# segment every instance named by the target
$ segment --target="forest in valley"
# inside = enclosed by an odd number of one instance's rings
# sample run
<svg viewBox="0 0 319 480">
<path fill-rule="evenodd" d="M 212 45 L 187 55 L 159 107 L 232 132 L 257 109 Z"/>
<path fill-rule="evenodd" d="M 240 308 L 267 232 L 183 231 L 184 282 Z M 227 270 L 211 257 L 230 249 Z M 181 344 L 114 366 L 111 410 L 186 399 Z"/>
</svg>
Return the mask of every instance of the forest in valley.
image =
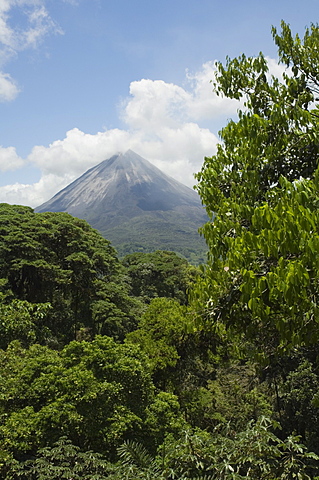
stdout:
<svg viewBox="0 0 319 480">
<path fill-rule="evenodd" d="M 205 158 L 201 172 L 197 173 L 197 188 L 210 219 L 200 230 L 208 246 L 207 262 L 197 268 L 173 252 L 132 253 L 120 259 L 109 241 L 83 221 L 64 213 L 36 213 L 29 207 L 0 204 L 0 478 L 7 480 L 103 480 L 280 479 L 319 479 L 319 135 L 317 99 L 319 92 L 319 27 L 311 24 L 301 40 L 283 21 L 280 32 L 272 30 L 280 62 L 286 69 L 281 80 L 269 74 L 265 56 L 228 58 L 225 65 L 218 63 L 214 89 L 221 95 L 242 100 L 237 122 L 230 120 L 220 133 L 221 141 L 214 157 Z"/>
</svg>

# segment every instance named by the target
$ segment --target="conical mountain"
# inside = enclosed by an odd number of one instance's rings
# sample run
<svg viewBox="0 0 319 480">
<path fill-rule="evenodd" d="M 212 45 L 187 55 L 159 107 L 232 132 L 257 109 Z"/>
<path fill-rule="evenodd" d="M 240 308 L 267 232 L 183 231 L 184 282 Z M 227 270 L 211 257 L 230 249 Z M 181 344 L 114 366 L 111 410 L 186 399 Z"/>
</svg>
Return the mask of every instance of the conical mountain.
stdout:
<svg viewBox="0 0 319 480">
<path fill-rule="evenodd" d="M 176 251 L 190 260 L 197 261 L 201 260 L 205 250 L 205 243 L 198 233 L 198 229 L 207 219 L 199 197 L 197 193 L 164 173 L 142 157 L 130 150 L 123 154 L 115 155 L 92 168 L 57 194 L 50 200 L 35 209 L 38 212 L 67 212 L 74 216 L 84 219 L 111 241 L 121 255 L 137 251 L 149 251 L 160 249 Z"/>
</svg>

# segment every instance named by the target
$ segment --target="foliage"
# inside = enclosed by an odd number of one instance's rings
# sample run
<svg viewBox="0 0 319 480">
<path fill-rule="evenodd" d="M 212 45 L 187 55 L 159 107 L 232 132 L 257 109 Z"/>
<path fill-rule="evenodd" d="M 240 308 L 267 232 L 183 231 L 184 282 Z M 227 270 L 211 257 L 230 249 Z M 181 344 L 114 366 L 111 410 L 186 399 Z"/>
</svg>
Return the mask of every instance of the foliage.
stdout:
<svg viewBox="0 0 319 480">
<path fill-rule="evenodd" d="M 6 348 L 11 341 L 18 340 L 25 346 L 27 346 L 33 343 L 38 339 L 44 340 L 48 333 L 46 329 L 41 326 L 52 306 L 48 303 L 33 304 L 24 300 L 12 299 L 7 299 L 6 295 L 0 293 L 0 348 Z"/>
<path fill-rule="evenodd" d="M 216 406 L 213 393 L 210 386 L 216 377 L 216 366 L 220 359 L 213 353 L 214 345 L 209 335 L 202 331 L 196 331 L 191 313 L 185 306 L 181 306 L 176 300 L 165 298 L 154 298 L 141 318 L 137 329 L 126 336 L 126 342 L 138 344 L 148 357 L 155 386 L 164 392 L 176 395 L 182 412 L 188 423 L 206 428 L 216 424 L 220 419 L 216 417 Z M 166 423 L 163 419 L 167 417 L 163 412 L 162 417 L 163 424 L 160 430 L 164 432 Z M 157 440 L 163 435 L 156 435 Z M 157 429 L 155 421 L 154 428 Z M 216 420 L 212 421 L 211 416 Z"/>
<path fill-rule="evenodd" d="M 131 437 L 140 438 L 144 428 L 143 423 L 146 417 L 146 408 L 151 404 L 153 397 L 153 386 L 145 358 L 136 346 L 116 344 L 110 337 L 98 337 L 90 342 L 81 342 L 73 341 L 60 352 L 54 351 L 45 346 L 33 345 L 27 351 L 15 343 L 9 346 L 8 350 L 0 352 L 1 383 L 0 388 L 0 410 L 1 414 L 0 433 L 0 442 L 2 450 L 7 450 L 20 458 L 22 454 L 34 454 L 41 447 L 50 446 L 62 436 L 66 436 L 76 445 L 85 451 L 90 449 L 111 455 L 122 441 Z"/>
<path fill-rule="evenodd" d="M 76 338 L 77 331 L 84 327 L 93 336 L 97 333 L 111 334 L 122 338 L 126 331 L 133 328 L 135 320 L 133 314 L 137 309 L 137 303 L 128 296 L 128 288 L 124 281 L 122 268 L 110 243 L 83 221 L 64 213 L 51 213 L 35 214 L 31 208 L 0 204 L 0 276 L 7 281 L 7 288 L 16 298 L 33 304 L 50 303 L 52 308 L 37 326 L 46 328 L 51 334 L 51 345 L 57 342 L 64 343 Z M 37 337 L 37 342 L 44 339 Z"/>
<path fill-rule="evenodd" d="M 35 458 L 19 463 L 12 459 L 3 471 L 4 480 L 45 480 L 60 479 L 70 480 L 68 479 L 79 480 L 85 478 L 91 478 L 95 480 L 106 480 L 112 470 L 109 464 L 103 458 L 100 454 L 92 451 L 81 451 L 80 448 L 74 445 L 66 437 L 62 437 L 51 447 L 40 448 Z"/>
<path fill-rule="evenodd" d="M 149 302 L 151 298 L 158 297 L 165 297 L 174 298 L 182 304 L 187 304 L 187 292 L 199 271 L 194 267 L 189 265 L 187 261 L 173 252 L 163 251 L 158 251 L 151 253 L 135 253 L 125 256 L 122 262 L 130 279 L 133 296 L 142 297 L 144 301 Z"/>
<path fill-rule="evenodd" d="M 225 362 L 217 366 L 216 371 L 216 377 L 208 381 L 204 398 L 201 403 L 201 424 L 198 419 L 197 425 L 201 425 L 210 431 L 213 431 L 217 425 L 227 425 L 236 431 L 243 430 L 250 421 L 254 421 L 263 416 L 270 417 L 274 414 L 273 409 L 273 394 L 266 382 L 261 382 L 258 376 L 254 365 L 247 363 L 242 364 L 238 362 Z"/>
<path fill-rule="evenodd" d="M 147 253 L 154 252 L 160 250 L 167 250 L 172 251 L 182 256 L 193 265 L 198 265 L 204 263 L 206 259 L 207 248 L 204 240 L 198 233 L 198 229 L 202 223 L 206 220 L 205 210 L 195 207 L 194 211 L 190 219 L 189 213 L 186 215 L 181 211 L 176 212 L 172 211 L 166 211 L 164 217 L 157 213 L 154 215 L 144 215 L 135 217 L 119 226 L 100 230 L 103 236 L 111 241 L 121 258 L 136 252 Z"/>
<path fill-rule="evenodd" d="M 163 463 L 166 470 L 170 469 L 178 479 L 179 474 L 182 478 L 200 478 L 204 475 L 209 475 L 213 480 L 254 478 L 263 479 L 289 479 L 293 478 L 310 479 L 306 469 L 317 464 L 319 457 L 312 453 L 308 453 L 304 446 L 299 443 L 297 437 L 290 437 L 282 441 L 271 432 L 272 421 L 262 416 L 255 422 L 250 422 L 244 430 L 237 432 L 232 429 L 227 429 L 221 432 L 216 431 L 212 436 L 200 430 L 193 431 L 186 431 L 184 437 L 177 441 L 167 439 L 167 443 L 161 448 L 165 448 L 164 460 L 159 458 Z"/>
<path fill-rule="evenodd" d="M 206 384 L 214 372 L 216 359 L 211 350 L 214 346 L 209 337 L 203 332 L 197 332 L 194 327 L 193 318 L 187 307 L 181 305 L 175 300 L 167 298 L 154 298 L 141 318 L 137 329 L 126 336 L 126 341 L 139 344 L 148 357 L 152 372 L 153 380 L 157 388 L 177 395 L 183 409 L 187 416 L 189 422 L 197 409 L 189 405 L 200 395 L 199 388 Z"/>
<path fill-rule="evenodd" d="M 164 377 L 167 378 L 169 368 L 176 366 L 177 362 L 180 357 L 179 352 L 182 347 L 189 327 L 185 310 L 176 300 L 165 298 L 154 298 L 141 319 L 136 330 L 125 337 L 128 342 L 138 343 L 147 354 L 150 360 L 152 369 L 155 373 L 162 370 L 166 371 Z"/>
<path fill-rule="evenodd" d="M 222 141 L 214 157 L 206 159 L 197 186 L 211 219 L 202 229 L 209 248 L 208 263 L 201 274 L 173 252 L 133 253 L 120 262 L 110 244 L 84 222 L 64 214 L 36 214 L 28 207 L 0 205 L 0 477 L 5 480 L 66 479 L 88 478 L 118 480 L 262 479 L 274 480 L 319 478 L 318 456 L 319 406 L 318 350 L 319 220 L 318 118 L 317 97 L 319 90 L 319 27 L 312 25 L 301 41 L 283 21 L 281 34 L 272 29 L 281 62 L 287 68 L 281 80 L 269 75 L 267 61 L 261 53 L 257 58 L 240 57 L 217 65 L 216 92 L 229 97 L 243 99 L 246 107 L 221 132 Z M 189 303 L 186 290 L 195 290 Z M 157 222 L 158 235 L 164 223 Z"/>
<path fill-rule="evenodd" d="M 182 480 L 200 479 L 213 480 L 239 479 L 251 478 L 265 480 L 311 479 L 310 474 L 318 473 L 318 463 L 319 457 L 312 453 L 307 452 L 304 446 L 300 444 L 297 437 L 289 437 L 283 441 L 270 432 L 272 424 L 267 418 L 261 417 L 258 421 L 249 423 L 243 431 L 235 432 L 230 428 L 221 433 L 217 429 L 213 436 L 202 430 L 185 430 L 183 436 L 176 440 L 169 436 L 161 447 L 158 455 L 154 458 L 139 444 L 135 442 L 127 442 L 119 448 L 120 462 L 118 470 L 121 474 L 121 478 L 131 479 Z"/>
<path fill-rule="evenodd" d="M 120 464 L 117 470 L 119 477 L 127 480 L 132 479 L 158 480 L 164 478 L 160 469 L 157 465 L 155 460 L 141 444 L 133 441 L 127 441 L 118 450 L 120 460 Z"/>
<path fill-rule="evenodd" d="M 296 435 L 300 436 L 307 447 L 318 453 L 319 409 L 318 397 L 319 385 L 319 379 L 316 370 L 309 360 L 305 360 L 299 364 L 297 368 L 290 371 L 280 386 L 280 414 L 281 424 L 284 431 Z"/>
<path fill-rule="evenodd" d="M 171 434 L 174 438 L 179 438 L 183 430 L 190 426 L 185 419 L 179 402 L 177 396 L 170 393 L 161 391 L 155 396 L 154 401 L 147 407 L 146 414 L 147 412 L 146 424 L 148 428 L 149 436 L 149 440 L 147 443 L 148 448 L 157 447 L 163 443 L 166 435 Z"/>
<path fill-rule="evenodd" d="M 217 64 L 216 91 L 231 98 L 245 98 L 245 110 L 239 112 L 239 122 L 231 121 L 221 132 L 222 141 L 215 156 L 206 159 L 201 172 L 197 175 L 199 192 L 210 216 L 216 214 L 214 221 L 208 222 L 202 230 L 209 247 L 209 259 L 204 278 L 200 280 L 197 288 L 198 308 L 203 313 L 198 322 L 212 327 L 216 334 L 226 333 L 240 341 L 241 336 L 255 344 L 255 354 L 264 360 L 294 347 L 318 341 L 318 258 L 317 254 L 319 237 L 318 198 L 319 177 L 318 167 L 318 113 L 315 102 L 319 81 L 318 67 L 319 61 L 318 50 L 313 48 L 319 40 L 319 28 L 313 25 L 307 31 L 302 42 L 298 36 L 293 38 L 289 26 L 283 22 L 281 35 L 273 28 L 274 40 L 278 47 L 280 60 L 292 70 L 283 74 L 282 82 L 268 73 L 267 59 L 261 54 L 256 58 L 240 57 L 232 60 L 228 58 L 225 66 Z"/>
<path fill-rule="evenodd" d="M 261 418 L 255 423 L 250 423 L 246 429 L 236 434 L 229 429 L 221 433 L 217 431 L 212 436 L 201 430 L 186 430 L 180 438 L 167 437 L 157 456 L 151 455 L 143 445 L 133 440 L 126 441 L 118 449 L 118 464 L 110 464 L 99 454 L 92 451 L 83 452 L 63 436 L 51 447 L 46 447 L 39 450 L 36 457 L 20 463 L 10 460 L 2 473 L 4 480 L 31 480 L 68 479 L 93 478 L 97 480 L 109 479 L 114 480 L 196 480 L 219 480 L 253 478 L 275 480 L 286 480 L 291 479 L 310 480 L 315 474 L 319 472 L 316 466 L 319 459 L 316 455 L 307 452 L 294 436 L 282 441 L 269 431 L 272 422 L 265 418 Z"/>
</svg>

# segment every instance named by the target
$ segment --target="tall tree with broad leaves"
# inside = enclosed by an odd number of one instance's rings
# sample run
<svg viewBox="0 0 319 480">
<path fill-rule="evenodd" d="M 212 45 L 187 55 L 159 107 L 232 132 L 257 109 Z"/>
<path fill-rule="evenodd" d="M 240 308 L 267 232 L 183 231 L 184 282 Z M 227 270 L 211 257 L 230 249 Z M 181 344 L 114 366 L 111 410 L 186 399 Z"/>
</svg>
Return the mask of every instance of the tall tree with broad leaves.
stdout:
<svg viewBox="0 0 319 480">
<path fill-rule="evenodd" d="M 52 307 L 37 325 L 37 330 L 42 332 L 42 338 L 47 331 L 47 342 L 65 343 L 76 338 L 80 329 L 85 329 L 88 335 L 93 336 L 97 333 L 107 334 L 120 338 L 131 329 L 135 321 L 134 312 L 138 311 L 138 305 L 128 293 L 128 287 L 124 280 L 123 269 L 111 244 L 85 222 L 65 213 L 35 213 L 28 207 L 0 204 L 0 276 L 3 280 L 1 286 L 9 304 L 12 298 L 34 304 L 50 303 Z M 44 340 L 38 337 L 37 341 Z"/>
<path fill-rule="evenodd" d="M 227 58 L 226 65 L 216 64 L 215 90 L 218 94 L 244 101 L 244 109 L 238 112 L 238 121 L 231 120 L 220 132 L 221 140 L 215 156 L 205 159 L 201 172 L 197 174 L 199 193 L 211 219 L 201 228 L 210 249 L 204 277 L 200 278 L 195 290 L 199 323 L 214 330 L 216 334 L 229 336 L 238 342 L 241 336 L 253 342 L 260 357 L 267 358 L 295 347 L 319 341 L 319 298 L 318 294 L 319 272 L 318 264 L 319 238 L 319 173 L 318 169 L 319 151 L 319 110 L 317 105 L 319 89 L 319 28 L 316 24 L 307 28 L 303 39 L 293 35 L 289 26 L 282 21 L 280 33 L 273 27 L 272 34 L 278 48 L 279 62 L 285 68 L 281 79 L 270 74 L 267 60 L 261 52 L 256 58 L 243 56 L 233 59 Z"/>
</svg>

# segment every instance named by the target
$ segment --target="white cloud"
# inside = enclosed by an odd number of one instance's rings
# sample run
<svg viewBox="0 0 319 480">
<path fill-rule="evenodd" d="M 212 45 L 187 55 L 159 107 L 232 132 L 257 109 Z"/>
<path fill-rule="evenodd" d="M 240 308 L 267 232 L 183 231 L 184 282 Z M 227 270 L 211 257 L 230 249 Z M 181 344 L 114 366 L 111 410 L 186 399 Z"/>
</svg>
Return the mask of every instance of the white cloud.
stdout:
<svg viewBox="0 0 319 480">
<path fill-rule="evenodd" d="M 19 92 L 19 89 L 16 83 L 11 77 L 9 74 L 3 73 L 0 72 L 0 101 L 2 102 L 7 101 L 11 101 L 15 99 Z"/>
<path fill-rule="evenodd" d="M 215 74 L 216 70 L 214 66 L 214 62 L 206 62 L 200 71 L 192 75 L 189 71 L 187 74 L 187 79 L 192 88 L 193 93 L 188 106 L 188 115 L 195 120 L 212 119 L 221 116 L 233 115 L 241 105 L 241 102 L 218 95 L 213 90 L 213 85 L 212 83 L 215 79 Z"/>
<path fill-rule="evenodd" d="M 124 110 L 123 119 L 130 127 L 144 130 L 145 131 L 153 130 L 154 127 L 166 125 L 166 126 L 173 127 L 188 120 L 193 121 L 199 121 L 207 119 L 211 119 L 230 114 L 234 114 L 240 105 L 238 101 L 219 96 L 213 91 L 213 87 L 211 82 L 215 77 L 215 71 L 214 62 L 206 62 L 199 71 L 193 74 L 187 72 L 185 88 L 159 80 L 154 81 L 145 79 L 131 83 L 130 88 L 131 98 L 127 100 L 127 104 Z"/>
<path fill-rule="evenodd" d="M 36 206 L 51 198 L 58 191 L 85 172 L 89 168 L 117 153 L 131 149 L 153 163 L 167 174 L 192 187 L 195 183 L 194 174 L 200 170 L 204 156 L 211 155 L 216 151 L 217 138 L 211 131 L 198 125 L 201 119 L 217 116 L 227 108 L 229 112 L 235 113 L 238 104 L 233 101 L 231 110 L 228 100 L 211 102 L 210 96 L 214 96 L 208 79 L 213 72 L 212 64 L 205 64 L 200 72 L 186 79 L 188 89 L 159 80 L 154 81 L 145 79 L 130 83 L 130 96 L 122 106 L 122 117 L 128 128 L 106 130 L 93 135 L 85 133 L 76 128 L 67 132 L 64 139 L 54 141 L 48 146 L 35 146 L 25 160 L 42 171 L 41 180 L 33 185 L 14 185 L 0 188 L 0 201 L 19 203 Z M 204 101 L 205 96 L 209 105 L 208 109 Z"/>
<path fill-rule="evenodd" d="M 115 154 L 131 149 L 150 161 L 159 168 L 183 183 L 192 187 L 195 183 L 193 174 L 199 170 L 204 156 L 214 153 L 217 139 L 208 129 L 201 129 L 197 124 L 188 123 L 177 129 L 167 128 L 161 130 L 161 137 L 151 138 L 139 131 L 129 131 L 116 129 L 99 132 L 95 135 L 87 134 L 77 129 L 70 130 L 64 139 L 53 142 L 49 147 L 39 146 L 34 147 L 27 160 L 34 165 L 40 168 L 42 172 L 41 181 L 31 186 L 13 186 L 15 202 L 35 206 L 41 204 L 82 174 L 88 169 Z M 2 187 L 0 191 L 0 200 L 8 202 L 10 188 Z"/>
<path fill-rule="evenodd" d="M 42 175 L 40 180 L 34 184 L 25 184 L 17 183 L 12 185 L 0 186 L 0 203 L 4 203 L 24 205 L 35 207 L 41 204 L 47 197 L 46 192 L 49 192 L 49 199 L 62 188 L 73 180 L 73 176 L 65 176 L 62 180 L 59 176 L 52 174 Z"/>
<path fill-rule="evenodd" d="M 66 175 L 76 176 L 83 173 L 83 169 L 89 168 L 99 162 L 111 155 L 116 151 L 120 151 L 127 143 L 129 136 L 128 132 L 117 129 L 111 130 L 104 132 L 99 132 L 95 135 L 87 134 L 75 128 L 67 132 L 66 137 L 62 140 L 56 140 L 47 147 L 35 145 L 27 159 L 40 168 L 44 175 L 53 174 L 62 177 Z"/>
<path fill-rule="evenodd" d="M 201 167 L 205 155 L 212 155 L 215 151 L 217 140 L 216 136 L 206 128 L 202 128 L 192 120 L 194 107 L 197 101 L 202 102 L 201 87 L 194 77 L 192 81 L 191 90 L 188 91 L 177 85 L 166 83 L 162 81 L 144 80 L 132 82 L 130 86 L 130 96 L 122 106 L 122 118 L 126 123 L 127 129 L 112 129 L 92 135 L 83 132 L 76 128 L 67 132 L 65 139 L 53 141 L 48 147 L 35 145 L 27 160 L 42 170 L 42 181 L 34 187 L 39 198 L 42 190 L 43 201 L 47 200 L 59 190 L 93 166 L 116 153 L 131 149 L 150 161 L 168 174 L 191 187 L 195 184 L 194 175 Z M 207 116 L 207 110 L 199 108 L 198 107 L 196 117 Z M 204 82 L 200 74 L 201 83 L 204 87 Z M 23 191 L 24 198 L 27 191 Z M 208 69 L 204 66 L 206 74 Z"/>
<path fill-rule="evenodd" d="M 176 85 L 166 83 L 161 80 L 151 80 L 143 79 L 131 83 L 130 88 L 131 97 L 127 102 L 123 115 L 124 120 L 132 129 L 141 129 L 146 132 L 153 131 L 165 125 L 174 128 L 185 118 L 187 106 L 191 99 L 191 95 L 182 88 Z"/>
<path fill-rule="evenodd" d="M 22 158 L 18 156 L 14 147 L 9 147 L 5 148 L 1 146 L 0 147 L 0 171 L 4 172 L 6 171 L 15 170 L 24 166 L 25 162 Z"/>
<path fill-rule="evenodd" d="M 2 186 L 0 188 L 0 199 L 1 199 L 0 203 L 5 203 L 23 205 L 33 205 L 33 202 L 36 201 L 36 197 L 35 193 L 36 189 L 36 185 L 30 185 L 15 183 L 17 184 Z"/>
<path fill-rule="evenodd" d="M 176 128 L 162 127 L 157 136 L 152 139 L 148 138 L 141 133 L 132 135 L 130 147 L 142 156 L 150 161 L 167 174 L 175 178 L 181 182 L 191 187 L 195 184 L 194 173 L 198 172 L 201 167 L 204 156 L 215 154 L 217 139 L 215 135 L 207 129 L 200 128 L 197 124 L 188 122 L 181 125 Z"/>
<path fill-rule="evenodd" d="M 50 34 L 64 33 L 50 16 L 45 6 L 45 0 L 0 0 L 0 67 L 2 67 L 8 60 L 17 55 L 22 51 L 31 48 L 37 48 L 46 36 Z M 20 91 L 15 82 L 8 73 L 1 72 L 0 75 L 0 101 L 9 101 L 14 100 Z M 14 13 L 18 10 L 23 20 L 17 23 Z"/>
<path fill-rule="evenodd" d="M 150 161 L 166 173 L 191 187 L 195 183 L 193 174 L 200 170 L 204 157 L 213 155 L 216 150 L 217 138 L 209 129 L 201 127 L 201 122 L 212 119 L 234 116 L 242 103 L 218 96 L 213 92 L 210 80 L 214 78 L 214 63 L 205 63 L 200 71 L 193 74 L 187 73 L 184 87 L 159 80 L 144 79 L 132 82 L 130 86 L 130 96 L 122 105 L 122 118 L 126 124 L 126 129 L 112 129 L 99 132 L 94 135 L 83 132 L 76 128 L 67 132 L 65 138 L 53 141 L 49 146 L 35 146 L 25 160 L 42 171 L 41 180 L 33 185 L 16 185 L 0 187 L 0 201 L 36 206 L 41 204 L 93 166 L 117 153 L 131 149 Z M 18 166 L 19 159 L 14 150 L 6 149 L 5 155 L 12 156 Z M 271 73 L 280 73 L 283 69 L 270 62 Z M 0 167 L 6 163 L 0 159 Z"/>
<path fill-rule="evenodd" d="M 20 36 L 22 43 L 20 43 L 20 49 L 33 48 L 37 47 L 38 45 L 47 34 L 53 33 L 57 33 L 62 34 L 63 32 L 56 23 L 50 16 L 44 5 L 36 5 L 28 14 L 28 21 L 29 25 L 26 29 Z"/>
<path fill-rule="evenodd" d="M 0 0 L 0 33 L 1 57 L 3 61 L 23 50 L 37 47 L 46 35 L 53 33 L 62 33 L 55 21 L 50 16 L 45 6 L 45 0 Z M 24 21 L 18 24 L 15 20 L 14 14 L 17 8 Z"/>
</svg>

